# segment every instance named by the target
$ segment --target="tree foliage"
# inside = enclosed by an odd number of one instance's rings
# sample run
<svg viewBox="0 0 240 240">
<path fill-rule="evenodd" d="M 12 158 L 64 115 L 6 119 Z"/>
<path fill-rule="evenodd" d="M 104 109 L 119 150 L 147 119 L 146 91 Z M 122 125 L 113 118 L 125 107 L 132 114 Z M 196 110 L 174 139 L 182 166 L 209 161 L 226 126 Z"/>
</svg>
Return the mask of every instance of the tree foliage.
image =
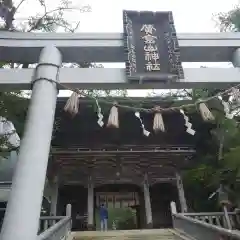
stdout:
<svg viewBox="0 0 240 240">
<path fill-rule="evenodd" d="M 240 28 L 240 10 L 239 6 L 236 6 L 235 8 L 230 11 L 226 12 L 222 12 L 216 15 L 216 21 L 220 29 L 220 31 L 224 32 L 228 31 L 235 32 L 239 32 Z"/>
<path fill-rule="evenodd" d="M 74 32 L 79 26 L 79 21 L 74 26 L 65 19 L 64 14 L 67 11 L 77 11 L 80 13 L 92 10 L 91 9 L 90 6 L 84 6 L 81 8 L 73 7 L 70 0 L 61 0 L 58 6 L 52 9 L 48 7 L 47 1 L 43 0 L 35 0 L 36 4 L 40 7 L 39 10 L 40 13 L 33 15 L 26 16 L 27 21 L 18 22 L 15 17 L 24 6 L 26 7 L 29 1 L 25 0 L 22 0 L 15 4 L 10 0 L 4 0 L 0 5 L 0 7 L 7 7 L 9 12 L 0 26 L 1 30 L 25 32 L 56 32 L 60 28 L 67 32 Z M 16 128 L 18 133 L 22 136 L 24 121 L 29 99 L 26 98 L 26 94 L 20 91 L 16 92 L 0 92 L 0 116 L 6 117 L 8 120 L 12 121 Z M 28 68 L 29 64 L 26 58 L 26 62 L 18 63 L 0 63 L 0 68 L 12 68 L 19 67 Z M 0 140 L 2 143 L 5 138 L 3 135 Z"/>
<path fill-rule="evenodd" d="M 197 158 L 199 158 L 199 165 L 194 169 L 185 172 L 185 181 L 187 192 L 192 194 L 187 194 L 192 208 L 196 211 L 213 211 L 213 209 L 217 210 L 219 206 L 216 198 L 208 199 L 211 193 L 217 190 L 220 184 L 227 185 L 229 190 L 229 196 L 233 206 L 240 206 L 240 195 L 238 190 L 240 189 L 239 179 L 240 173 L 240 162 L 239 158 L 240 154 L 240 138 L 239 115 L 239 104 L 237 104 L 231 108 L 234 109 L 235 115 L 234 119 L 229 120 L 225 116 L 223 111 L 219 111 L 219 105 L 217 108 L 211 106 L 216 117 L 215 126 L 211 131 L 212 135 L 212 139 L 204 139 L 209 147 L 205 153 L 198 150 Z M 240 32 L 240 9 L 238 5 L 233 10 L 226 12 L 222 12 L 216 15 L 215 19 L 219 27 L 220 31 L 224 32 L 228 31 L 235 32 Z M 216 89 L 210 91 L 206 89 L 200 89 L 198 90 L 193 90 L 195 98 L 202 98 L 216 93 L 220 90 Z M 225 97 L 224 101 L 229 101 L 230 96 Z"/>
<path fill-rule="evenodd" d="M 84 6 L 80 7 L 73 6 L 70 0 L 61 0 L 56 7 L 52 8 L 48 5 L 52 5 L 51 1 L 39 0 L 34 0 L 38 9 L 38 14 L 30 15 L 25 17 L 26 21 L 23 20 L 19 22 L 16 16 L 23 8 L 27 6 L 28 2 L 27 0 L 21 0 L 15 4 L 9 0 L 5 0 L 0 7 L 7 6 L 9 13 L 0 26 L 0 30 L 24 32 L 56 32 L 60 30 L 66 32 L 75 32 L 79 27 L 80 21 L 77 21 L 74 25 L 65 18 L 65 13 L 69 11 L 75 11 L 81 13 L 92 11 L 90 6 Z M 19 92 L 0 92 L 0 116 L 2 116 L 13 122 L 21 137 L 23 130 L 23 124 L 25 119 L 25 115 L 28 105 L 29 99 L 25 97 L 26 93 Z M 64 66 L 69 67 L 85 68 L 94 67 L 104 67 L 99 64 L 82 61 L 79 63 L 65 63 Z M 9 68 L 28 68 L 30 64 L 25 58 L 22 63 L 1 63 L 0 67 Z M 87 94 L 95 96 L 100 95 L 108 96 L 112 95 L 112 91 L 91 90 L 83 91 Z M 119 91 L 121 90 L 113 92 L 113 94 L 124 95 L 127 91 Z M 6 138 L 2 138 L 1 140 L 3 141 Z"/>
</svg>

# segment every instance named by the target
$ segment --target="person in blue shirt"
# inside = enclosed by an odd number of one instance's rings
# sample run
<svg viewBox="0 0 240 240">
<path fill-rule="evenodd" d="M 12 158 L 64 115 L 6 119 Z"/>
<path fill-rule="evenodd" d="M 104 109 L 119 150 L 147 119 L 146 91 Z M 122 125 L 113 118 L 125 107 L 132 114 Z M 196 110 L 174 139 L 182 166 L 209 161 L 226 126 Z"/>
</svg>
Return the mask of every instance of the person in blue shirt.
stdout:
<svg viewBox="0 0 240 240">
<path fill-rule="evenodd" d="M 100 219 L 101 231 L 105 231 L 103 230 L 107 231 L 108 229 L 108 211 L 106 207 L 105 207 L 103 203 L 100 207 L 99 213 L 100 215 Z"/>
</svg>

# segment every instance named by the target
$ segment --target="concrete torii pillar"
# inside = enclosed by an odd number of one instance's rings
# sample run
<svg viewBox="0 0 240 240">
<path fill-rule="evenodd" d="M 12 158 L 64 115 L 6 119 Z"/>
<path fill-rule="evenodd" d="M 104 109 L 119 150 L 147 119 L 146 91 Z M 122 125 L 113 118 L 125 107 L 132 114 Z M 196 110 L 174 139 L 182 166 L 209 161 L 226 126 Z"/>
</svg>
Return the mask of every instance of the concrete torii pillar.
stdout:
<svg viewBox="0 0 240 240">
<path fill-rule="evenodd" d="M 18 161 L 12 183 L 12 187 L 5 215 L 0 240 L 31 240 L 36 239 L 38 228 L 44 188 L 50 148 L 58 90 L 55 82 L 58 81 L 59 69 L 62 63 L 61 54 L 57 48 L 53 46 L 46 46 L 41 52 L 38 65 L 33 80 L 33 86 L 31 99 L 26 122 L 24 136 L 21 143 Z"/>
<path fill-rule="evenodd" d="M 151 205 L 151 201 L 149 187 L 147 175 L 144 176 L 143 188 L 144 198 L 145 206 L 146 218 L 146 222 L 147 228 L 151 228 L 153 227 L 152 210 Z"/>
<path fill-rule="evenodd" d="M 88 230 L 94 230 L 94 186 L 92 182 L 92 181 L 91 177 L 89 180 L 88 187 Z"/>
</svg>

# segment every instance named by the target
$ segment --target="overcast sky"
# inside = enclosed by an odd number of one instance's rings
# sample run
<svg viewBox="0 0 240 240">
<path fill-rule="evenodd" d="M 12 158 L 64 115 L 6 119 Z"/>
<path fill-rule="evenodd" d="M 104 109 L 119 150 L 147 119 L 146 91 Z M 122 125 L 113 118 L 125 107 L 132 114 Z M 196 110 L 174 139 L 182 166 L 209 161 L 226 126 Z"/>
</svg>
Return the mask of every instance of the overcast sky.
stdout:
<svg viewBox="0 0 240 240">
<path fill-rule="evenodd" d="M 79 31 L 86 32 L 122 32 L 122 10 L 132 10 L 167 11 L 172 11 L 174 18 L 177 32 L 210 32 L 217 31 L 214 21 L 212 19 L 213 15 L 223 11 L 227 11 L 233 9 L 239 2 L 239 0 L 178 0 L 103 0 L 72 0 L 72 4 L 75 6 L 90 5 L 92 8 L 92 13 L 84 14 L 80 14 L 76 12 L 72 12 L 67 15 L 67 20 L 74 22 L 81 20 Z M 17 17 L 26 17 L 40 11 L 38 0 L 26 0 L 26 3 L 22 5 Z M 56 6 L 59 1 L 57 0 L 46 0 L 46 1 L 50 7 Z M 16 3 L 21 0 L 17 0 Z"/>
<path fill-rule="evenodd" d="M 122 10 L 132 10 L 167 11 L 172 11 L 177 32 L 196 32 L 194 33 L 203 32 L 215 32 L 219 31 L 214 20 L 214 15 L 220 12 L 225 12 L 234 8 L 234 6 L 238 5 L 240 0 L 175 0 L 107 0 L 72 0 L 72 4 L 75 6 L 79 6 L 90 5 L 92 8 L 92 12 L 81 14 L 78 12 L 70 12 L 66 14 L 66 19 L 73 23 L 81 22 L 78 32 L 123 32 L 122 19 Z M 16 16 L 16 21 L 20 21 L 17 19 L 22 19 L 41 11 L 40 5 L 38 4 L 38 0 L 26 0 L 26 3 L 22 5 L 19 12 Z M 229 64 L 219 63 L 184 63 L 183 67 L 198 67 L 202 65 L 213 67 L 229 67 Z M 46 0 L 50 8 L 54 8 L 59 1 L 55 0 Z M 124 64 L 108 64 L 104 67 L 124 67 Z M 136 94 L 140 94 L 139 90 Z M 16 3 L 21 0 L 17 0 Z"/>
</svg>

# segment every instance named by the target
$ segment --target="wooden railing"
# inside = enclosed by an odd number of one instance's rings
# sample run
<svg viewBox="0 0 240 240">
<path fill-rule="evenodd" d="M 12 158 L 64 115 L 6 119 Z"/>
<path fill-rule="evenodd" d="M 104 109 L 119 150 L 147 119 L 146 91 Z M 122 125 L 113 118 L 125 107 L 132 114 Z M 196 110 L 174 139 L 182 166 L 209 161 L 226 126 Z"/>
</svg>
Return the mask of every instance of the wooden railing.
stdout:
<svg viewBox="0 0 240 240">
<path fill-rule="evenodd" d="M 39 234 L 37 238 L 37 240 L 60 240 L 67 237 L 71 230 L 72 223 L 71 216 L 71 206 L 69 203 L 66 208 L 66 216 L 61 216 L 41 217 L 40 219 L 39 230 Z"/>
<path fill-rule="evenodd" d="M 214 219 L 223 218 L 224 213 L 178 213 L 176 209 L 176 205 L 173 201 L 171 204 L 171 209 L 173 224 L 174 229 L 181 234 L 184 235 L 190 239 L 199 240 L 240 240 L 240 231 L 233 229 L 227 229 L 223 227 L 221 222 L 219 223 L 221 226 L 214 224 Z M 236 213 L 230 213 L 230 216 L 237 215 Z"/>
<path fill-rule="evenodd" d="M 227 222 L 225 214 L 222 212 L 209 212 L 207 213 L 184 213 L 183 215 L 197 220 L 202 221 L 206 223 L 213 224 L 213 225 L 225 228 L 229 228 Z M 228 216 L 230 221 L 231 227 L 231 229 L 240 229 L 240 214 L 237 212 L 228 212 Z"/>
<path fill-rule="evenodd" d="M 40 217 L 39 226 L 39 234 L 45 231 L 55 224 L 57 223 L 66 217 L 67 216 L 42 216 L 44 217 Z"/>
</svg>

